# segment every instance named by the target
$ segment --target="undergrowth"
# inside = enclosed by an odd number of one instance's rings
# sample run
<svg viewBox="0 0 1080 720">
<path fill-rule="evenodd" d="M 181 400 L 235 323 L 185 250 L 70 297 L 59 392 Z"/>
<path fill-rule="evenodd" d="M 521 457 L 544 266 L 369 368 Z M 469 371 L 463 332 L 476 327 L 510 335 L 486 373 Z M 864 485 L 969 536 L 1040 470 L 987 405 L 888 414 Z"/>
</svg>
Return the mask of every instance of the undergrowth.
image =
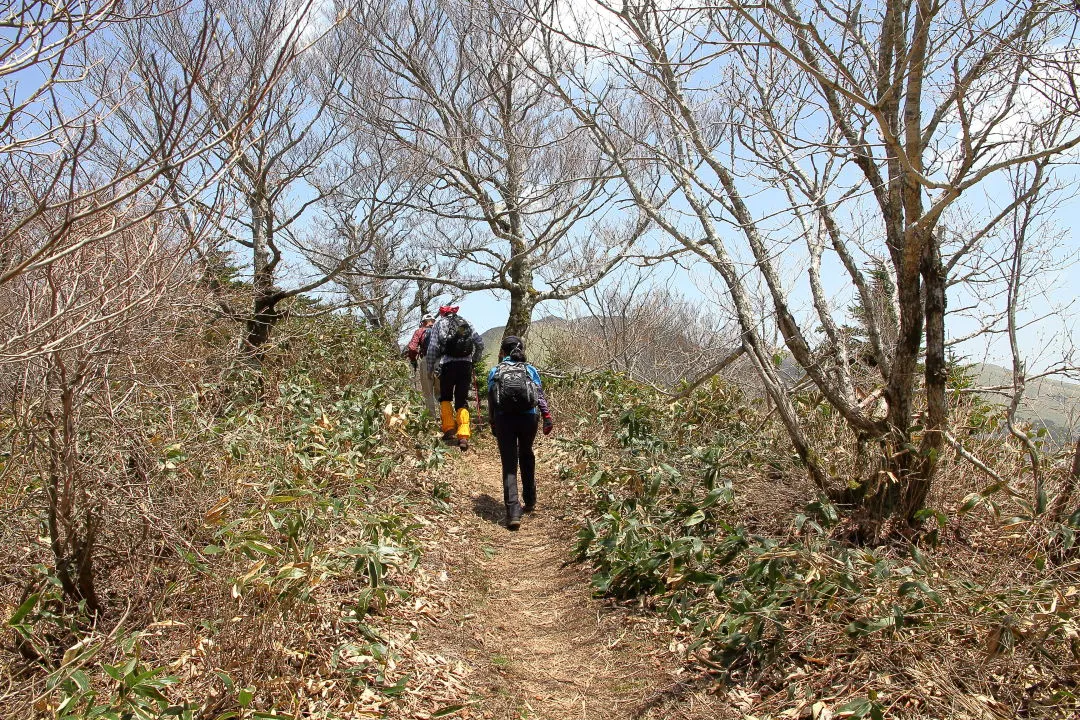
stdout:
<svg viewBox="0 0 1080 720">
<path fill-rule="evenodd" d="M 793 717 L 826 709 L 841 717 L 1075 717 L 1079 711 L 1077 673 L 1080 668 L 1080 560 L 1075 547 L 1080 511 L 1063 523 L 1050 522 L 1024 500 L 978 478 L 956 458 L 948 459 L 930 509 L 921 512 L 922 527 L 888 544 L 862 548 L 842 539 L 843 514 L 803 478 L 765 408 L 720 380 L 680 401 L 611 373 L 564 382 L 558 390 L 561 411 L 578 416 L 576 432 L 561 442 L 560 471 L 565 482 L 578 482 L 590 503 L 575 549 L 578 559 L 590 562 L 596 593 L 639 604 L 668 618 L 687 654 L 746 712 L 762 717 Z M 984 432 L 994 413 L 983 404 L 969 411 L 967 441 L 999 446 L 993 454 L 1009 477 L 1007 442 Z M 1060 461 L 1047 464 L 1052 471 L 1064 472 Z"/>
<path fill-rule="evenodd" d="M 42 525 L 43 487 L 32 458 L 36 448 L 14 429 L 5 436 L 3 478 L 3 577 L 0 616 L 5 622 L 0 717 L 179 718 L 342 717 L 365 711 L 381 714 L 405 689 L 409 676 L 397 668 L 396 649 L 403 643 L 386 632 L 386 611 L 407 596 L 411 573 L 419 560 L 414 509 L 432 507 L 426 474 L 442 465 L 444 451 L 435 445 L 392 341 L 345 318 L 330 316 L 284 326 L 261 371 L 219 362 L 196 341 L 186 371 L 130 388 L 134 401 L 119 406 L 124 427 L 134 429 L 121 442 L 105 432 L 116 425 L 88 417 L 81 428 L 86 465 L 100 470 L 85 490 L 98 520 L 95 570 L 104 612 L 95 615 L 63 594 Z"/>
</svg>

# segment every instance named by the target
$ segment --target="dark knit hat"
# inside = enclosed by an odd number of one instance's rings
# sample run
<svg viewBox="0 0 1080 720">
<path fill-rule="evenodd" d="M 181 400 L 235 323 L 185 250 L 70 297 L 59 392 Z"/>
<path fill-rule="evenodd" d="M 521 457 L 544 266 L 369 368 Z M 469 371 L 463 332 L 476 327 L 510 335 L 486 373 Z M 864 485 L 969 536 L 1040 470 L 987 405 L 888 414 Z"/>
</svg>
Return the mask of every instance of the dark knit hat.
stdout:
<svg viewBox="0 0 1080 720">
<path fill-rule="evenodd" d="M 515 349 L 520 348 L 523 354 L 525 347 L 525 343 L 520 337 L 511 335 L 504 338 L 502 341 L 500 348 L 500 357 L 505 357 L 511 355 Z"/>
</svg>

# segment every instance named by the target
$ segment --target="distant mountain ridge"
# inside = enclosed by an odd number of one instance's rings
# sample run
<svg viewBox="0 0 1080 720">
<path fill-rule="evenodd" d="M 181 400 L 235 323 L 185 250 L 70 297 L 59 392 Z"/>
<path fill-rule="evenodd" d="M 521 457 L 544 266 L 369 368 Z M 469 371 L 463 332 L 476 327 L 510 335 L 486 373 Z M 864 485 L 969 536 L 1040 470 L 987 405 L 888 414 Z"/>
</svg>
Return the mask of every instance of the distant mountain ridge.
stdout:
<svg viewBox="0 0 1080 720">
<path fill-rule="evenodd" d="M 1080 384 L 1049 378 L 1042 378 L 1028 383 L 1018 411 L 1019 418 L 1038 427 L 1044 427 L 1060 442 L 1075 436 L 1080 415 Z M 1011 394 L 1012 371 L 994 364 L 976 363 L 971 366 L 971 374 L 978 387 L 1006 387 L 1005 393 Z M 1009 395 L 998 392 L 983 392 L 979 395 L 988 402 L 1000 405 L 1007 405 Z"/>
<path fill-rule="evenodd" d="M 531 362 L 538 364 L 544 364 L 548 351 L 546 340 L 547 333 L 556 329 L 564 329 L 569 325 L 569 321 L 558 317 L 551 316 L 532 321 L 526 343 L 528 354 Z M 498 361 L 497 356 L 506 325 L 500 325 L 488 329 L 481 334 L 485 348 L 485 358 L 489 366 Z"/>
</svg>

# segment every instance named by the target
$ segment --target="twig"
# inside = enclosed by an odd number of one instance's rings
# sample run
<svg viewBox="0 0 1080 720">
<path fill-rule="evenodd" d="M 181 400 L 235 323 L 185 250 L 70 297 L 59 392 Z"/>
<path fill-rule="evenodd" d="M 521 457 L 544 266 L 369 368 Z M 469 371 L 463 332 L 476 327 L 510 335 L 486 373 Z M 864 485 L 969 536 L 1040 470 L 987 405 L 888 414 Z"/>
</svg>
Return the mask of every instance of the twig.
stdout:
<svg viewBox="0 0 1080 720">
<path fill-rule="evenodd" d="M 725 369 L 746 352 L 746 346 L 743 344 L 707 370 L 704 374 L 684 388 L 681 392 L 674 396 L 679 399 L 685 398 L 700 385 Z"/>
<path fill-rule="evenodd" d="M 976 457 L 966 450 L 962 445 L 950 432 L 943 433 L 946 440 L 957 452 L 960 456 L 992 478 L 995 482 L 1000 483 L 1007 492 L 1014 497 L 1020 497 L 1019 493 L 1013 489 L 1009 485 L 1001 476 Z"/>
</svg>

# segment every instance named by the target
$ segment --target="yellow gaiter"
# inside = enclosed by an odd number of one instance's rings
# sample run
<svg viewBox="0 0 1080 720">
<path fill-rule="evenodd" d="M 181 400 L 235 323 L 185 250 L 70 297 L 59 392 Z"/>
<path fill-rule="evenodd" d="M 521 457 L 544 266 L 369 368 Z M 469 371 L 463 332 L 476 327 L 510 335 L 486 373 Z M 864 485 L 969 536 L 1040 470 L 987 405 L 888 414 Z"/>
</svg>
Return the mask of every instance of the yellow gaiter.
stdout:
<svg viewBox="0 0 1080 720">
<path fill-rule="evenodd" d="M 455 428 L 455 422 L 453 404 L 451 401 L 440 401 L 441 423 L 441 427 L 443 432 L 453 431 Z"/>
<path fill-rule="evenodd" d="M 471 436 L 470 423 L 470 414 L 467 408 L 462 408 L 457 411 L 457 436 L 460 438 L 468 438 Z"/>
</svg>

